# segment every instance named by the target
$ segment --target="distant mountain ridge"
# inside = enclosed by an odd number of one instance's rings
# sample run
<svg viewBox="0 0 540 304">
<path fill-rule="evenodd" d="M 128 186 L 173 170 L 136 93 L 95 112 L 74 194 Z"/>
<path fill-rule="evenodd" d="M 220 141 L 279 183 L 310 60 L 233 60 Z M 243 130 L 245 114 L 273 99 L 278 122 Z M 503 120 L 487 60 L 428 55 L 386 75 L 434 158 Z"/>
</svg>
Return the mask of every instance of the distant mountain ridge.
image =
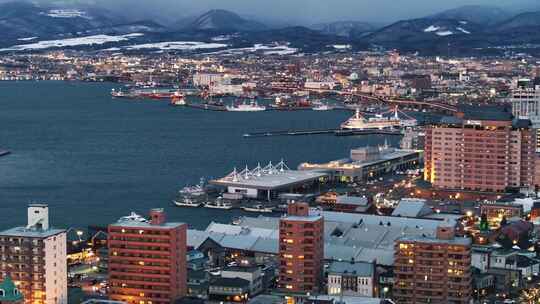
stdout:
<svg viewBox="0 0 540 304">
<path fill-rule="evenodd" d="M 308 27 L 314 30 L 320 31 L 322 33 L 346 37 L 352 36 L 356 36 L 371 32 L 375 30 L 377 27 L 367 22 L 355 21 L 338 21 L 336 22 L 324 23 L 314 24 Z"/>
<path fill-rule="evenodd" d="M 377 30 L 363 38 L 370 43 L 409 51 L 418 50 L 428 50 L 432 53 L 446 53 L 452 50 L 461 53 L 489 47 L 540 42 L 540 12 L 527 12 L 512 16 L 498 7 L 482 6 L 465 6 L 422 18 L 399 21 Z"/>
<path fill-rule="evenodd" d="M 504 31 L 523 28 L 536 28 L 540 27 L 540 10 L 535 12 L 528 12 L 519 14 L 507 20 L 496 25 L 495 30 L 500 31 Z"/>
<path fill-rule="evenodd" d="M 61 8 L 57 6 L 41 6 L 28 2 L 20 1 L 22 2 L 11 2 L 0 4 L 0 30 L 3 34 L 0 40 L 13 41 L 27 37 L 36 37 L 42 39 L 98 34 L 115 33 L 150 32 L 165 31 L 164 27 L 153 21 L 145 20 L 146 21 L 129 22 L 105 10 L 94 8 L 75 9 L 73 8 Z"/>
<path fill-rule="evenodd" d="M 444 39 L 445 38 L 460 36 L 469 36 L 483 31 L 483 27 L 477 24 L 470 23 L 468 21 L 449 19 L 420 18 L 415 19 L 399 21 L 376 31 L 365 38 L 374 43 L 392 43 L 405 44 Z"/>
<path fill-rule="evenodd" d="M 120 35 L 141 33 L 124 40 L 112 43 L 106 46 L 120 46 L 124 44 L 184 41 L 199 41 L 203 42 L 222 41 L 231 47 L 248 47 L 261 43 L 290 45 L 299 50 L 314 52 L 336 49 L 335 45 L 351 45 L 351 50 L 360 50 L 375 47 L 394 48 L 406 51 L 420 51 L 425 54 L 433 54 L 450 52 L 465 53 L 478 49 L 517 44 L 540 44 L 540 12 L 525 12 L 514 16 L 499 8 L 491 6 L 464 6 L 420 18 L 397 21 L 384 27 L 361 21 L 341 21 L 315 24 L 308 26 L 291 26 L 273 27 L 226 10 L 214 9 L 195 16 L 180 19 L 176 23 L 165 26 L 154 20 L 130 20 L 103 9 L 93 7 L 89 5 L 83 6 L 70 5 L 63 7 L 58 4 L 48 6 L 22 1 L 0 4 L 0 46 L 6 47 L 40 41 L 82 37 L 92 35 Z"/>
<path fill-rule="evenodd" d="M 465 21 L 472 22 L 477 24 L 486 25 L 491 25 L 499 23 L 512 17 L 512 15 L 507 11 L 495 6 L 469 5 L 465 5 L 457 8 L 446 10 L 430 16 L 425 17 L 427 18 L 438 19 L 451 19 L 461 21 Z"/>
<path fill-rule="evenodd" d="M 180 20 L 174 25 L 174 29 L 202 30 L 219 31 L 259 31 L 267 29 L 267 26 L 259 22 L 248 20 L 241 17 L 237 14 L 226 10 L 218 9 L 213 9 L 197 17 L 191 17 Z"/>
</svg>

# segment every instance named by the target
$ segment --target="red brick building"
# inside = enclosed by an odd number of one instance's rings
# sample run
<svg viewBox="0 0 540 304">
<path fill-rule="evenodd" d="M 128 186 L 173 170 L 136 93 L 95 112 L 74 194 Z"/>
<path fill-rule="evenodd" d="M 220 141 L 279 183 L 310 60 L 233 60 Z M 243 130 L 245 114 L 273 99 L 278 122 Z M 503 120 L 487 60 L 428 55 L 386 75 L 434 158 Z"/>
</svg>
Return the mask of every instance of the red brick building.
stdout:
<svg viewBox="0 0 540 304">
<path fill-rule="evenodd" d="M 534 187 L 536 136 L 529 120 L 521 120 L 513 119 L 511 114 L 502 110 L 486 108 L 468 109 L 459 113 L 454 117 L 445 117 L 439 123 L 427 127 L 424 160 L 425 164 L 424 179 L 432 184 L 434 188 L 445 189 L 458 189 L 472 191 L 501 192 L 511 189 Z"/>
<path fill-rule="evenodd" d="M 309 215 L 309 206 L 305 203 L 297 203 L 293 202 L 288 205 L 288 214 L 280 220 L 279 233 L 279 246 L 280 264 L 279 287 L 288 292 L 303 293 L 319 291 L 322 282 L 323 270 L 324 248 L 324 222 L 321 215 Z"/>
<path fill-rule="evenodd" d="M 535 171 L 535 175 L 534 173 L 535 178 L 534 182 L 537 189 L 540 189 L 540 153 L 538 153 L 536 154 Z M 539 130 L 538 132 L 540 132 Z M 539 142 L 538 144 L 540 144 Z"/>
<path fill-rule="evenodd" d="M 398 303 L 408 304 L 423 303 L 440 303 L 467 304 L 471 301 L 472 289 L 471 258 L 471 240 L 467 238 L 455 238 L 453 227 L 439 227 L 436 237 L 404 237 L 396 241 L 395 246 L 393 299 Z"/>
<path fill-rule="evenodd" d="M 186 264 L 186 235 L 187 225 L 182 223 L 166 223 L 163 209 L 152 209 L 150 213 L 151 221 L 146 221 L 135 214 L 122 218 L 116 223 L 109 225 L 108 229 L 109 263 L 109 269 L 110 299 L 136 304 L 159 304 L 172 303 L 178 298 L 186 294 L 187 275 Z"/>
</svg>

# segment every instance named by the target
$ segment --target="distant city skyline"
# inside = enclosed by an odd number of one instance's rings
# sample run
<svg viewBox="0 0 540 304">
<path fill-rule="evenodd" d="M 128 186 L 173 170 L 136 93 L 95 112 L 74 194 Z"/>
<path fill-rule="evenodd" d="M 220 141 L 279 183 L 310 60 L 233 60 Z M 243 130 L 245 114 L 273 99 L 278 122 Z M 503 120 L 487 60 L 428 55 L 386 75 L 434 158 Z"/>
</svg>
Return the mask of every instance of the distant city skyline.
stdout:
<svg viewBox="0 0 540 304">
<path fill-rule="evenodd" d="M 223 9 L 233 11 L 245 17 L 270 22 L 278 22 L 292 24 L 310 24 L 323 22 L 344 21 L 362 21 L 378 23 L 388 23 L 404 19 L 419 18 L 445 10 L 467 5 L 482 5 L 497 6 L 515 12 L 540 9 L 539 3 L 534 0 L 480 0 L 476 1 L 464 0 L 445 1 L 411 0 L 401 5 L 396 5 L 395 1 L 389 0 L 370 1 L 366 0 L 336 0 L 332 1 L 312 0 L 296 0 L 292 1 L 282 0 L 267 1 L 233 0 L 226 1 L 218 0 L 141 0 L 137 1 L 125 0 L 34 0 L 35 3 L 48 4 L 89 4 L 107 8 L 131 17 L 139 19 L 149 19 L 162 18 L 164 23 L 199 14 L 211 9 Z M 9 2 L 14 0 L 0 0 L 0 2 Z M 129 13 L 124 9 L 129 6 Z"/>
</svg>

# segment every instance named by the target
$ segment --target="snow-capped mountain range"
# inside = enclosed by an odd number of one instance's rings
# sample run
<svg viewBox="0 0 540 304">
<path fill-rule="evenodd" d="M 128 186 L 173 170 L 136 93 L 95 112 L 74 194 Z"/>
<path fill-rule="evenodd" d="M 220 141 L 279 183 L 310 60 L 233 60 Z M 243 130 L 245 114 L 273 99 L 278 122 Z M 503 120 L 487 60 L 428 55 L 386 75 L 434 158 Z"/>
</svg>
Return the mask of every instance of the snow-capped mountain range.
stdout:
<svg viewBox="0 0 540 304">
<path fill-rule="evenodd" d="M 514 16 L 499 8 L 487 6 L 467 6 L 416 19 L 403 20 L 384 26 L 356 21 L 341 21 L 311 25 L 306 27 L 298 26 L 276 28 L 248 18 L 244 18 L 230 11 L 215 9 L 196 16 L 181 18 L 175 22 L 164 25 L 158 20 L 130 20 L 109 11 L 89 6 L 81 7 L 48 7 L 29 2 L 18 1 L 0 4 L 0 48 L 4 51 L 24 51 L 54 48 L 74 48 L 83 47 L 142 51 L 156 48 L 163 51 L 222 51 L 226 49 L 261 50 L 254 45 L 272 46 L 285 46 L 298 52 L 325 51 L 331 49 L 340 51 L 365 49 L 375 45 L 407 51 L 440 52 L 450 46 L 458 52 L 504 45 L 540 42 L 540 12 L 526 12 Z M 331 45 L 348 45 L 345 49 L 335 49 Z M 141 47 L 123 47 L 127 45 L 141 45 Z"/>
</svg>

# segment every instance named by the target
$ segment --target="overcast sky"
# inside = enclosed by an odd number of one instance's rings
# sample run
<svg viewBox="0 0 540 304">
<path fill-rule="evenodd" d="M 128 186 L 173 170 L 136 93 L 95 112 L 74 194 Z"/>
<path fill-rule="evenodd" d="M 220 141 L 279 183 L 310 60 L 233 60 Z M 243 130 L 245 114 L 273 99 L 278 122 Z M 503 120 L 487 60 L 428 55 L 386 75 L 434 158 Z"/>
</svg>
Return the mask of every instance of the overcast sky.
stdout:
<svg viewBox="0 0 540 304">
<path fill-rule="evenodd" d="M 91 2 L 125 12 L 130 11 L 139 17 L 148 14 L 153 17 L 162 14 L 167 17 L 178 18 L 197 14 L 210 9 L 225 9 L 233 11 L 245 16 L 251 16 L 269 20 L 275 19 L 292 23 L 311 23 L 344 20 L 353 20 L 375 22 L 387 22 L 416 17 L 422 17 L 446 9 L 467 5 L 489 5 L 518 10 L 522 8 L 540 7 L 538 0 L 478 0 L 474 1 L 468 0 L 33 0 L 43 2 L 67 2 L 71 3 L 82 2 Z"/>
</svg>

